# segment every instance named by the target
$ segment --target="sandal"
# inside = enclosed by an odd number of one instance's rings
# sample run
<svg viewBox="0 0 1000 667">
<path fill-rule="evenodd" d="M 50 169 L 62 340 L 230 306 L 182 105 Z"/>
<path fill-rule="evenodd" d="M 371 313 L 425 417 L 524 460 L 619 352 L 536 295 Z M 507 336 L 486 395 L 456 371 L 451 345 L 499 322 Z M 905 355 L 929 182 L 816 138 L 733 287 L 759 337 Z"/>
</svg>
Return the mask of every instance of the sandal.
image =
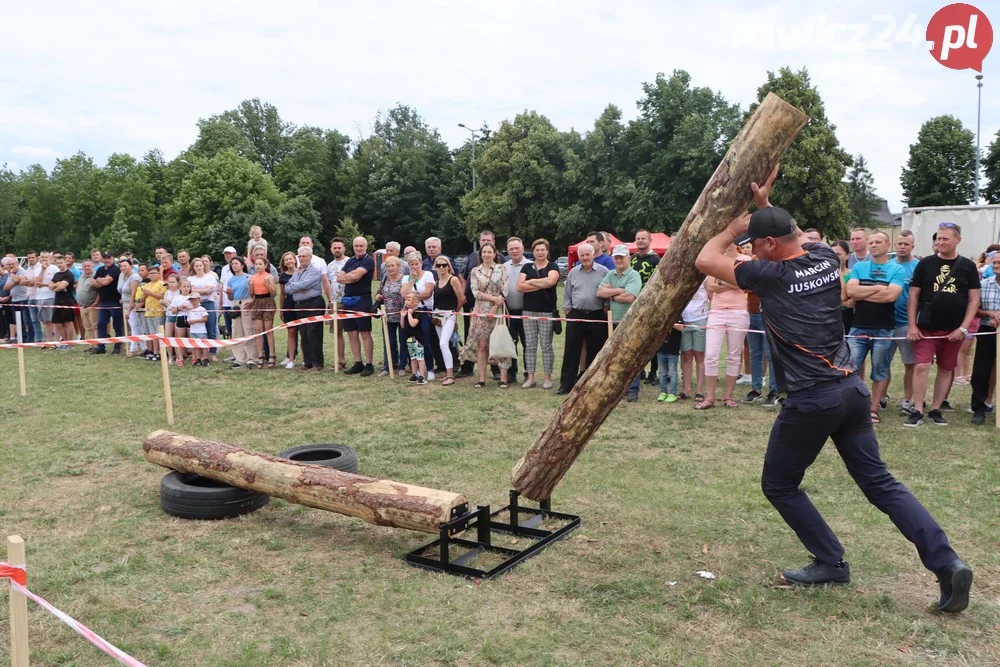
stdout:
<svg viewBox="0 0 1000 667">
<path fill-rule="evenodd" d="M 475 388 L 484 388 L 486 385 L 486 383 L 481 381 L 477 381 L 474 385 Z"/>
<path fill-rule="evenodd" d="M 266 368 L 270 369 L 274 369 L 276 365 L 276 357 L 274 356 L 269 356 Z"/>
<path fill-rule="evenodd" d="M 739 405 L 735 400 L 731 399 L 724 399 L 723 404 L 728 408 L 737 408 L 740 406 Z"/>
<path fill-rule="evenodd" d="M 871 420 L 873 425 L 876 424 L 880 424 L 880 417 L 879 413 L 875 411 L 871 411 Z"/>
<path fill-rule="evenodd" d="M 446 377 L 442 382 L 442 386 L 450 386 L 454 384 L 455 382 L 455 378 L 453 377 Z"/>
<path fill-rule="evenodd" d="M 503 389 L 507 389 L 509 387 L 508 382 L 502 381 L 499 384 L 499 388 Z"/>
<path fill-rule="evenodd" d="M 688 394 L 681 392 L 683 393 L 678 394 L 677 397 L 680 400 L 687 400 L 691 398 Z"/>
<path fill-rule="evenodd" d="M 696 410 L 705 410 L 709 409 L 714 408 L 714 401 L 702 400 L 698 402 L 692 407 Z"/>
<path fill-rule="evenodd" d="M 700 393 L 696 393 L 694 397 L 695 401 L 698 402 L 703 402 L 705 399 L 705 395 Z"/>
</svg>

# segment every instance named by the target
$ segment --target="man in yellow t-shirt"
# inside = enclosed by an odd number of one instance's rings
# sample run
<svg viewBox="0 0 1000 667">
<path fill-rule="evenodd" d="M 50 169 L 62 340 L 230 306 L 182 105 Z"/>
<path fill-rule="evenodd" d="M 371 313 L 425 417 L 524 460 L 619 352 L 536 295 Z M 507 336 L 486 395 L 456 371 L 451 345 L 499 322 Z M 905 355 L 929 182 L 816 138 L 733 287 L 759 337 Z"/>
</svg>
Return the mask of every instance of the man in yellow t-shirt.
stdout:
<svg viewBox="0 0 1000 667">
<path fill-rule="evenodd" d="M 150 267 L 148 271 L 149 277 L 149 282 L 144 284 L 140 287 L 144 300 L 145 315 L 148 333 L 155 335 L 158 331 L 158 327 L 164 325 L 165 319 L 165 309 L 161 301 L 166 291 L 166 287 L 161 277 L 159 267 Z M 160 361 L 159 341 L 153 340 L 145 358 L 154 361 Z"/>
</svg>

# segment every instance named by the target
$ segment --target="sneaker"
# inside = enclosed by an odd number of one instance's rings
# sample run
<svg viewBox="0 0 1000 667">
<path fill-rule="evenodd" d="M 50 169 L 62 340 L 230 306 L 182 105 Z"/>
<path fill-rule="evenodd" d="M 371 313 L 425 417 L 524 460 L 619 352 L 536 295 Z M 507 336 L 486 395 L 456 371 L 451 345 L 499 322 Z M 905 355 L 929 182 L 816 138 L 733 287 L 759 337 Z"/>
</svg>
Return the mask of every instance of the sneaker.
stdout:
<svg viewBox="0 0 1000 667">
<path fill-rule="evenodd" d="M 282 366 L 287 366 L 290 360 L 291 361 L 289 357 L 286 356 L 281 362 L 280 362 Z"/>
<path fill-rule="evenodd" d="M 658 395 L 657 400 L 659 402 L 666 402 L 668 394 L 662 392 Z"/>
<path fill-rule="evenodd" d="M 923 416 L 921 412 L 915 410 L 911 412 L 909 417 L 904 423 L 904 427 L 915 428 L 923 424 Z"/>
<path fill-rule="evenodd" d="M 909 400 L 904 400 L 900 404 L 900 415 L 907 416 L 912 415 L 915 410 L 913 402 Z"/>
<path fill-rule="evenodd" d="M 942 415 L 940 410 L 930 410 L 927 416 L 929 420 L 933 423 L 938 426 L 946 426 L 949 424 Z"/>
<path fill-rule="evenodd" d="M 288 360 L 283 364 L 285 369 L 289 369 L 290 370 L 294 368 L 294 363 L 292 360 Z"/>
<path fill-rule="evenodd" d="M 938 605 L 938 611 L 947 612 L 960 612 L 968 608 L 969 596 L 973 578 L 973 572 L 961 559 L 956 559 L 951 563 L 937 572 L 941 596 Z"/>
<path fill-rule="evenodd" d="M 416 384 L 419 385 L 426 385 L 428 382 L 427 378 L 423 376 L 415 376 L 417 377 Z"/>
<path fill-rule="evenodd" d="M 881 409 L 886 409 L 888 405 L 889 399 L 888 395 L 881 397 L 879 404 Z"/>
<path fill-rule="evenodd" d="M 107 353 L 105 349 L 94 348 L 89 350 L 88 349 L 88 353 L 94 355 L 100 355 L 107 354 Z"/>
<path fill-rule="evenodd" d="M 363 369 L 359 375 L 362 377 L 369 377 L 375 374 L 373 365 L 369 363 L 365 365 Z"/>
<path fill-rule="evenodd" d="M 169 361 L 168 359 L 168 366 L 172 366 L 175 365 L 175 361 L 174 359 L 170 359 Z"/>
<path fill-rule="evenodd" d="M 670 403 L 672 403 L 677 402 L 678 399 L 676 395 L 672 394 L 668 394 L 665 402 Z"/>
<path fill-rule="evenodd" d="M 234 356 L 228 356 L 230 357 L 226 357 L 223 361 L 228 363 L 229 362 L 235 362 L 236 360 Z M 287 362 L 287 357 L 286 360 Z"/>
<path fill-rule="evenodd" d="M 971 425 L 983 425 L 985 422 L 985 412 L 977 412 L 972 415 L 971 421 Z"/>
<path fill-rule="evenodd" d="M 388 370 L 382 370 L 378 375 L 378 377 L 388 377 L 390 374 Z"/>
<path fill-rule="evenodd" d="M 626 401 L 629 402 L 634 402 L 638 401 L 638 394 L 636 393 L 628 392 L 626 395 Z"/>
<path fill-rule="evenodd" d="M 419 382 L 420 377 L 416 374 L 412 374 L 408 380 L 409 383 L 415 384 Z"/>
<path fill-rule="evenodd" d="M 242 363 L 237 362 L 233 362 L 229 367 L 231 369 L 238 369 L 243 367 Z"/>
<path fill-rule="evenodd" d="M 436 377 L 434 372 L 429 370 L 427 375 L 426 380 L 433 381 L 434 381 Z"/>
<path fill-rule="evenodd" d="M 360 374 L 364 369 L 364 364 L 360 362 L 356 362 L 351 368 L 345 371 L 345 374 L 350 375 Z"/>
<path fill-rule="evenodd" d="M 799 570 L 783 570 L 783 576 L 788 583 L 805 586 L 830 584 L 835 585 L 842 585 L 850 583 L 850 571 L 849 564 L 842 560 L 837 564 L 833 565 L 821 563 L 814 559 L 808 564 Z"/>
<path fill-rule="evenodd" d="M 764 402 L 764 406 L 773 407 L 779 406 L 783 400 L 778 392 L 769 392 Z"/>
<path fill-rule="evenodd" d="M 751 404 L 761 399 L 763 395 L 762 395 L 761 391 L 753 389 L 749 392 L 743 400 L 744 403 Z"/>
<path fill-rule="evenodd" d="M 748 374 L 742 374 L 738 379 L 736 383 L 738 385 L 745 385 L 752 384 L 752 375 Z"/>
<path fill-rule="evenodd" d="M 954 407 L 950 404 L 948 400 L 943 400 L 941 406 L 939 410 L 943 412 L 955 412 Z"/>
<path fill-rule="evenodd" d="M 397 376 L 400 377 L 405 377 L 407 373 L 407 371 L 403 369 L 399 369 L 398 371 L 397 369 Z"/>
<path fill-rule="evenodd" d="M 162 361 L 161 360 L 161 356 L 158 354 L 153 354 L 150 360 L 156 362 Z"/>
</svg>

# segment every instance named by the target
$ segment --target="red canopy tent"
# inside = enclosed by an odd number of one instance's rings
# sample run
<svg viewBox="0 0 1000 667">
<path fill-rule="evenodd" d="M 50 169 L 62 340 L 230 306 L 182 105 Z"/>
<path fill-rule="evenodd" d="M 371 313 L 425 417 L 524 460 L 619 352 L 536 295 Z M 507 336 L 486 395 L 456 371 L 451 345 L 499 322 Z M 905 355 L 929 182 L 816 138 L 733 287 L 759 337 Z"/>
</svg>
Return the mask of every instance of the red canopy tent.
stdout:
<svg viewBox="0 0 1000 667">
<path fill-rule="evenodd" d="M 651 233 L 651 249 L 655 252 L 662 258 L 669 247 L 671 240 L 669 236 L 663 233 L 657 232 Z M 572 245 L 568 249 L 568 265 L 571 269 L 578 261 L 577 249 L 585 240 Z M 612 249 L 615 245 L 624 244 L 628 246 L 630 253 L 634 254 L 637 249 L 634 242 L 627 243 L 610 234 Z"/>
</svg>

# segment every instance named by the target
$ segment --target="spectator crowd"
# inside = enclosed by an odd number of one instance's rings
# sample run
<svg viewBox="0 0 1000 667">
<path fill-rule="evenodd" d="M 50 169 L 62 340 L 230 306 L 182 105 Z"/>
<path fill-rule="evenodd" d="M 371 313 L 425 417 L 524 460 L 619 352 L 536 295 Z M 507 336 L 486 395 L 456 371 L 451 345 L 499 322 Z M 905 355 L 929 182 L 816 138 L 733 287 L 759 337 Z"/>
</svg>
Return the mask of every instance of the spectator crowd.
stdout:
<svg viewBox="0 0 1000 667">
<path fill-rule="evenodd" d="M 604 232 L 593 232 L 577 248 L 579 263 L 568 270 L 560 306 L 557 285 L 562 280 L 548 240 L 511 237 L 500 247 L 494 233 L 484 230 L 463 265 L 442 254 L 441 240 L 429 237 L 422 250 L 387 242 L 378 265 L 364 237 L 330 240 L 330 260 L 323 259 L 308 236 L 276 260 L 259 228 L 253 227 L 244 252 L 226 246 L 218 267 L 209 256 L 192 257 L 187 250 L 156 249 L 155 259 L 145 262 L 95 249 L 80 264 L 72 253 L 28 252 L 25 267 L 10 253 L 0 263 L 0 327 L 9 344 L 17 338 L 15 313 L 20 313 L 22 341 L 57 343 L 41 349 L 71 350 L 65 341 L 127 335 L 164 332 L 167 337 L 251 339 L 223 348 L 230 356 L 220 362 L 218 349 L 160 347 L 157 341 L 113 344 L 109 353 L 169 363 L 176 366 L 227 363 L 231 369 L 283 368 L 317 372 L 333 366 L 363 377 L 396 372 L 418 386 L 439 380 L 446 387 L 467 376 L 478 390 L 495 381 L 505 390 L 511 383 L 568 393 L 656 271 L 660 258 L 652 249 L 649 230 L 636 232 L 633 252 Z M 843 322 L 855 366 L 872 382 L 871 417 L 877 424 L 887 407 L 892 361 L 898 351 L 904 368 L 904 393 L 899 405 L 906 426 L 946 425 L 952 384 L 971 384 L 973 423 L 982 424 L 994 405 L 996 334 L 1000 318 L 1000 245 L 991 246 L 974 262 L 960 254 L 961 228 L 944 222 L 932 239 L 934 254 L 915 258 L 913 233 L 900 231 L 893 245 L 885 232 L 854 229 L 849 240 L 831 243 L 841 260 Z M 641 384 L 658 385 L 657 401 L 668 403 L 690 400 L 697 411 L 748 404 L 780 405 L 783 386 L 781 369 L 773 366 L 766 336 L 767 317 L 755 295 L 718 279 L 705 279 L 645 371 L 633 380 L 624 398 L 637 401 Z M 358 316 L 329 321 L 304 322 L 288 328 L 287 345 L 278 363 L 274 325 L 335 312 Z M 497 326 L 505 326 L 518 354 L 504 358 L 491 354 L 491 339 Z M 727 252 L 734 263 L 754 260 L 749 247 L 733 244 Z M 381 337 L 382 317 L 387 334 L 381 361 L 374 358 L 373 326 Z M 554 335 L 565 335 L 560 369 L 556 375 Z M 807 229 L 802 242 L 823 242 L 817 229 Z M 328 361 L 325 337 L 335 337 L 335 359 Z M 89 354 L 108 354 L 105 344 L 90 345 Z M 927 403 L 931 365 L 938 367 Z M 737 396 L 738 385 L 750 386 L 744 397 Z"/>
</svg>

